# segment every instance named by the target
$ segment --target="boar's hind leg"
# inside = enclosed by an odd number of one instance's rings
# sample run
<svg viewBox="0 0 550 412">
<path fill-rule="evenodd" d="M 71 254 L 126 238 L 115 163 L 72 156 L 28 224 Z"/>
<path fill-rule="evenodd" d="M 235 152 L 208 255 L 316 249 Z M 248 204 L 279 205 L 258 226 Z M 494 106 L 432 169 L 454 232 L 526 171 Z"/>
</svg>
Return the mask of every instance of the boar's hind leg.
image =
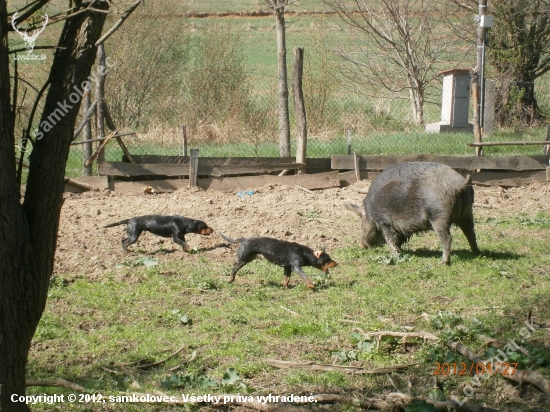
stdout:
<svg viewBox="0 0 550 412">
<path fill-rule="evenodd" d="M 440 264 L 450 264 L 450 258 L 452 238 L 450 231 L 450 225 L 443 221 L 436 221 L 432 222 L 432 226 L 442 244 L 443 250 L 443 255 Z"/>
<path fill-rule="evenodd" d="M 474 229 L 474 224 L 473 219 L 463 222 L 458 225 L 460 227 L 468 241 L 471 249 L 474 255 L 481 254 L 476 241 L 476 237 Z"/>
</svg>

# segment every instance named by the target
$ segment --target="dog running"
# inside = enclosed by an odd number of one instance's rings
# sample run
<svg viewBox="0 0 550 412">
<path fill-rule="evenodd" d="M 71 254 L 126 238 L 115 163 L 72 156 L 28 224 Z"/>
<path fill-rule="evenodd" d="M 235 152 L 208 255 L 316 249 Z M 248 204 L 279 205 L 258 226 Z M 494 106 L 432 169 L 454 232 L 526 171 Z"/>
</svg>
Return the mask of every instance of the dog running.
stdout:
<svg viewBox="0 0 550 412">
<path fill-rule="evenodd" d="M 314 289 L 315 286 L 301 268 L 305 266 L 312 266 L 328 274 L 330 268 L 336 267 L 338 264 L 330 258 L 328 254 L 323 251 L 314 251 L 308 247 L 296 243 L 265 237 L 260 237 L 231 239 L 220 233 L 219 234 L 224 240 L 232 244 L 240 244 L 237 253 L 237 261 L 234 265 L 230 276 L 229 283 L 233 282 L 238 271 L 257 257 L 260 253 L 270 262 L 284 267 L 284 274 L 283 287 L 287 289 L 292 271 L 300 275 L 308 288 Z"/>
<path fill-rule="evenodd" d="M 136 242 L 142 232 L 146 231 L 165 238 L 172 237 L 173 241 L 182 246 L 183 251 L 189 251 L 190 249 L 185 240 L 185 235 L 188 233 L 200 234 L 206 236 L 210 235 L 214 231 L 205 222 L 180 216 L 145 215 L 124 220 L 104 226 L 104 228 L 109 228 L 124 224 L 128 224 L 126 229 L 128 237 L 121 239 L 123 251 L 126 255 L 128 252 L 127 248 Z"/>
</svg>

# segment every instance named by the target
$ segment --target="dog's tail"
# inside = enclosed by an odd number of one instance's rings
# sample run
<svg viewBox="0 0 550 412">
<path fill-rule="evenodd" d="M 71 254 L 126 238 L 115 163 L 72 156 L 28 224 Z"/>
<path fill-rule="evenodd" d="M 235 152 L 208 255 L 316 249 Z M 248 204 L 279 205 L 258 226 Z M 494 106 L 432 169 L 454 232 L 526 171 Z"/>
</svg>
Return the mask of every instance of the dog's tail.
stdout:
<svg viewBox="0 0 550 412">
<path fill-rule="evenodd" d="M 126 224 L 128 223 L 130 219 L 125 219 L 127 220 L 124 220 L 114 223 L 104 226 L 103 228 L 107 228 L 114 227 L 119 225 Z"/>
<path fill-rule="evenodd" d="M 226 241 L 233 244 L 241 243 L 244 239 L 245 238 L 233 239 L 232 239 L 226 236 L 221 233 L 218 232 L 219 235 Z"/>
</svg>

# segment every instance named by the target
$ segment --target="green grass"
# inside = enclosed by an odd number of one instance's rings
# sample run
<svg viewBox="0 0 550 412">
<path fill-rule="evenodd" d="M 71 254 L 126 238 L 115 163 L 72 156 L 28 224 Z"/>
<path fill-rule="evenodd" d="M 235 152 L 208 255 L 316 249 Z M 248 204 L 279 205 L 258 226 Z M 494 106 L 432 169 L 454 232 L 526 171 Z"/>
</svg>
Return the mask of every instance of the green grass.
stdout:
<svg viewBox="0 0 550 412">
<path fill-rule="evenodd" d="M 299 370 L 274 370 L 263 361 L 268 358 L 349 365 L 361 362 L 368 368 L 418 362 L 416 367 L 392 376 L 395 383 L 405 392 L 408 378 L 414 382 L 414 393 L 427 396 L 433 383 L 434 362 L 459 362 L 467 361 L 442 345 L 412 339 L 406 345 L 395 339 L 384 339 L 379 347 L 365 339 L 359 331 L 402 330 L 400 325 L 407 325 L 464 343 L 472 348 L 479 348 L 478 332 L 503 340 L 517 339 L 527 310 L 533 309 L 537 321 L 547 321 L 550 315 L 550 258 L 546 249 L 550 215 L 541 213 L 530 216 L 483 218 L 476 222 L 478 240 L 484 256 L 473 258 L 462 234 L 454 229 L 452 267 L 439 266 L 438 241 L 433 234 L 413 237 L 400 259 L 390 258 L 386 249 L 364 250 L 351 241 L 349 246 L 331 252 L 331 256 L 341 264 L 329 277 L 305 268 L 320 286 L 314 294 L 294 277 L 297 286 L 289 290 L 281 289 L 281 268 L 259 260 L 244 268 L 233 285 L 225 283 L 231 262 L 210 259 L 206 251 L 199 251 L 197 262 L 189 263 L 184 259 L 172 260 L 157 254 L 161 264 L 148 268 L 136 265 L 136 258 L 127 258 L 126 265 L 108 269 L 99 278 L 89 279 L 86 274 L 59 274 L 52 281 L 47 308 L 35 336 L 28 367 L 28 376 L 38 379 L 64 378 L 105 396 L 122 392 L 162 392 L 173 395 L 256 391 L 256 394 L 303 394 L 340 391 L 369 396 L 392 389 L 384 376 L 371 375 L 351 376 L 336 372 L 310 372 Z M 549 335 L 541 330 L 521 344 L 533 353 L 531 357 L 518 356 L 519 366 L 550 375 Z M 483 402 L 496 407 L 496 394 L 504 381 L 492 378 L 476 390 L 475 402 Z M 461 395 L 460 385 L 472 378 L 456 376 L 441 376 L 444 396 Z M 164 358 L 181 346 L 185 347 L 184 353 L 156 367 L 141 370 L 127 364 L 134 362 L 150 363 Z M 119 404 L 108 410 L 157 410 L 155 406 Z M 71 393 L 65 389 L 29 388 L 28 393 Z M 175 374 L 168 371 L 182 363 L 194 350 L 198 355 Z M 224 376 L 233 367 L 236 373 L 235 383 L 223 385 Z M 516 403 L 513 410 L 522 410 L 526 406 Z M 136 278 L 130 285 L 123 279 Z M 49 410 L 39 405 L 34 410 Z M 59 410 L 72 410 L 65 405 Z"/>
</svg>

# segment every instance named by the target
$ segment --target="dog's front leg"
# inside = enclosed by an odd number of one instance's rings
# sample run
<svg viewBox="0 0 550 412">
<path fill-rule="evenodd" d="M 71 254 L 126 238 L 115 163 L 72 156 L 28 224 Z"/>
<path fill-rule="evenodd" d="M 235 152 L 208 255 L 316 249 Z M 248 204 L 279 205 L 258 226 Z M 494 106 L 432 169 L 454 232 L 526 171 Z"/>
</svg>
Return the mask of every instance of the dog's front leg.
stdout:
<svg viewBox="0 0 550 412">
<path fill-rule="evenodd" d="M 180 234 L 182 235 L 174 235 L 173 238 L 174 242 L 182 246 L 183 251 L 189 251 L 190 249 L 184 238 L 184 234 Z"/>
</svg>

